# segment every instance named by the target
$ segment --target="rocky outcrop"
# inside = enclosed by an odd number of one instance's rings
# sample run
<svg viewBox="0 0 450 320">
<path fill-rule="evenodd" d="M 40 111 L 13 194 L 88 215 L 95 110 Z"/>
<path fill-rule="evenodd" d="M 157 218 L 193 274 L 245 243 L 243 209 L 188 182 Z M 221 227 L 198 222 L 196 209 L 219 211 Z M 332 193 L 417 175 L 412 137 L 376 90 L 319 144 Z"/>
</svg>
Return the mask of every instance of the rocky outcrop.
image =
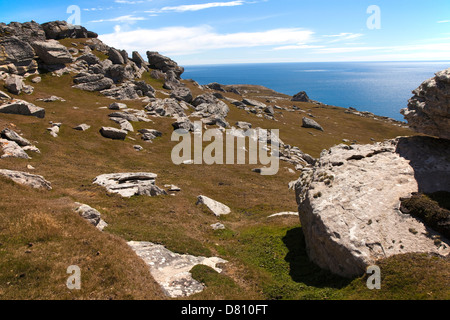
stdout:
<svg viewBox="0 0 450 320">
<path fill-rule="evenodd" d="M 51 190 L 51 183 L 46 180 L 41 176 L 27 173 L 23 172 L 8 170 L 4 169 L 0 169 L 0 176 L 3 176 L 19 184 L 29 186 L 33 188 Z"/>
<path fill-rule="evenodd" d="M 313 101 L 311 100 L 310 99 L 305 91 L 302 91 L 296 94 L 292 97 L 291 101 L 300 102 L 309 102 Z"/>
<path fill-rule="evenodd" d="M 408 107 L 401 111 L 411 128 L 419 132 L 446 139 L 450 139 L 450 68 L 436 73 L 434 77 L 423 82 L 417 89 L 413 91 L 414 96 L 409 100 Z"/>
<path fill-rule="evenodd" d="M 116 173 L 112 174 L 107 174 L 101 175 L 95 178 L 93 183 L 105 187 L 109 193 L 116 193 L 124 197 L 129 197 L 137 195 L 157 196 L 167 194 L 166 192 L 155 185 L 155 182 L 157 175 L 153 173 Z"/>
<path fill-rule="evenodd" d="M 42 24 L 41 26 L 45 33 L 46 39 L 53 39 L 57 40 L 67 38 L 97 38 L 98 35 L 95 32 L 89 31 L 85 28 L 81 26 L 73 25 L 69 24 L 65 21 L 53 21 Z"/>
<path fill-rule="evenodd" d="M 150 242 L 142 242 L 132 241 L 127 243 L 148 266 L 152 275 L 155 280 L 162 288 L 165 294 L 171 298 L 186 297 L 204 291 L 205 285 L 194 279 L 190 272 L 193 267 L 197 265 L 205 265 L 212 268 L 217 272 L 221 274 L 222 270 L 219 265 L 228 262 L 218 257 L 198 257 L 190 255 L 173 253 L 162 245 L 158 245 Z"/>
<path fill-rule="evenodd" d="M 444 189 L 450 192 L 450 165 L 448 161 L 450 154 L 448 142 L 439 141 L 429 142 L 429 138 L 416 137 L 412 138 L 401 138 L 371 145 L 340 145 L 323 152 L 314 169 L 305 169 L 296 184 L 296 191 L 301 223 L 310 259 L 321 267 L 346 277 L 359 276 L 365 272 L 367 266 L 374 264 L 379 260 L 397 254 L 413 252 L 429 252 L 444 255 L 450 253 L 450 244 L 447 239 L 436 245 L 434 239 L 438 234 L 413 217 L 400 211 L 400 198 L 408 197 L 414 192 L 420 191 L 431 192 Z"/>
<path fill-rule="evenodd" d="M 73 62 L 73 58 L 72 56 L 65 46 L 61 45 L 58 41 L 54 40 L 49 40 L 45 41 L 36 41 L 31 43 L 32 46 L 36 54 L 45 64 L 49 65 L 53 65 L 64 64 Z"/>
<path fill-rule="evenodd" d="M 34 73 L 37 69 L 37 64 L 34 59 L 35 53 L 33 49 L 29 43 L 25 42 L 14 36 L 12 37 L 4 38 L 0 38 L 0 69 L 8 73 L 13 74 L 18 74 L 22 75 L 28 73 Z"/>
<path fill-rule="evenodd" d="M 169 58 L 160 54 L 157 52 L 147 51 L 147 56 L 150 68 L 160 70 L 164 73 L 168 73 L 169 71 L 173 71 L 177 78 L 179 79 L 181 75 L 184 71 L 184 68 L 179 66 L 176 62 Z"/>
</svg>

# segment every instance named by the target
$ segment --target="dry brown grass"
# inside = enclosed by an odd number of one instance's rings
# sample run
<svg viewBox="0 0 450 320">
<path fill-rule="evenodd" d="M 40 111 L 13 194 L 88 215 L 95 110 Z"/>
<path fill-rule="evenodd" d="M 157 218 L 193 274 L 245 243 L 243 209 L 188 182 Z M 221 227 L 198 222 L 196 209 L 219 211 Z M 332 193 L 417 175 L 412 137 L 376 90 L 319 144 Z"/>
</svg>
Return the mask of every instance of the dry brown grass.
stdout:
<svg viewBox="0 0 450 320">
<path fill-rule="evenodd" d="M 262 288 L 269 275 L 255 268 L 241 255 L 232 256 L 233 248 L 241 248 L 240 237 L 252 228 L 267 227 L 283 230 L 298 227 L 298 219 L 269 220 L 266 216 L 283 211 L 296 211 L 295 195 L 286 185 L 300 175 L 287 172 L 293 166 L 281 161 L 279 174 L 272 176 L 262 176 L 251 171 L 256 165 L 213 165 L 177 166 L 173 164 L 170 155 L 172 148 L 178 143 L 170 141 L 173 119 L 153 118 L 153 123 L 133 123 L 136 132 L 142 128 L 158 129 L 164 135 L 150 143 L 143 142 L 136 133 L 130 133 L 126 141 L 114 141 L 103 138 L 99 132 L 100 126 L 118 126 L 107 118 L 110 110 L 98 108 L 108 105 L 114 101 L 99 94 L 72 89 L 71 75 L 56 77 L 46 74 L 40 84 L 33 84 L 35 91 L 32 95 L 21 95 L 17 97 L 46 108 L 46 119 L 0 114 L 0 129 L 11 125 L 40 148 L 42 154 L 31 154 L 32 160 L 0 159 L 0 167 L 15 170 L 26 171 L 27 163 L 37 168 L 32 173 L 42 175 L 52 183 L 53 190 L 49 192 L 33 190 L 0 178 L 0 299 L 157 299 L 164 298 L 159 287 L 152 279 L 146 266 L 126 245 L 127 240 L 159 242 L 175 252 L 206 256 L 219 255 L 230 261 L 226 266 L 225 275 L 236 284 L 228 287 L 216 285 L 191 299 L 258 299 L 267 297 Z M 344 138 L 370 144 L 370 139 L 381 140 L 401 135 L 410 135 L 411 131 L 385 123 L 344 113 L 345 109 L 290 102 L 279 95 L 276 105 L 290 107 L 294 104 L 316 116 L 316 120 L 326 129 L 323 133 L 301 128 L 302 111 L 276 113 L 277 122 L 258 118 L 230 104 L 231 110 L 227 119 L 232 126 L 236 121 L 249 121 L 256 127 L 280 130 L 280 136 L 283 141 L 317 157 L 321 151 L 341 142 Z M 139 171 L 158 173 L 157 185 L 175 184 L 183 190 L 175 196 L 121 198 L 107 193 L 103 188 L 92 184 L 94 177 L 106 173 Z M 73 213 L 71 206 L 75 201 L 88 204 L 101 212 L 103 218 L 109 225 L 102 234 Z M 217 218 L 195 204 L 200 193 L 229 205 L 233 212 L 228 216 Z M 65 286 L 67 266 L 76 264 L 82 268 L 82 291 L 69 291 Z M 50 121 L 63 123 L 58 138 L 51 137 L 46 130 Z M 63 97 L 67 102 L 42 103 L 34 100 L 52 95 Z M 225 233 L 213 232 L 210 225 L 220 221 L 228 227 Z M 147 73 L 143 77 L 158 90 L 162 90 L 162 81 L 151 79 Z M 91 129 L 82 133 L 71 128 L 82 123 L 91 124 Z M 140 101 L 130 101 L 126 104 L 131 108 L 142 109 L 145 104 Z M 248 94 L 248 98 L 270 95 L 274 92 L 264 91 Z M 204 92 L 186 82 L 196 96 Z M 142 145 L 145 151 L 137 152 L 132 147 L 136 144 Z M 236 99 L 242 98 L 227 92 L 226 96 Z"/>
</svg>

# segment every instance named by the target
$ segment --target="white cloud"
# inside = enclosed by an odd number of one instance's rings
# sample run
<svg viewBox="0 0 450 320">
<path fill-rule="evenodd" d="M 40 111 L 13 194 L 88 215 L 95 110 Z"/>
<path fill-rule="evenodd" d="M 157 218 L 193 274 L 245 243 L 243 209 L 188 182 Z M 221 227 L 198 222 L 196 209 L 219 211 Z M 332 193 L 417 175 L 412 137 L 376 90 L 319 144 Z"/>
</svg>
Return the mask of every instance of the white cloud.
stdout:
<svg viewBox="0 0 450 320">
<path fill-rule="evenodd" d="M 235 0 L 237 1 L 221 2 L 214 2 L 202 4 L 183 5 L 175 6 L 167 6 L 162 8 L 158 10 L 147 11 L 145 12 L 151 13 L 174 12 L 178 12 L 197 11 L 211 8 L 224 7 L 231 7 L 244 5 L 247 1 L 239 0 Z"/>
<path fill-rule="evenodd" d="M 110 46 L 121 48 L 131 51 L 135 50 L 140 52 L 144 52 L 148 50 L 155 51 L 159 51 L 167 55 L 183 55 L 201 52 L 209 50 L 232 48 L 247 48 L 269 46 L 297 45 L 300 43 L 307 43 L 311 40 L 313 33 L 312 31 L 295 28 L 285 29 L 275 29 L 258 32 L 243 32 L 224 34 L 218 33 L 208 26 L 199 26 L 195 27 L 170 27 L 158 29 L 145 29 L 101 35 L 100 39 Z"/>
<path fill-rule="evenodd" d="M 437 21 L 437 23 L 450 23 L 450 20 L 443 20 L 441 21 Z"/>
<path fill-rule="evenodd" d="M 143 1 L 136 1 L 120 0 L 116 0 L 113 2 L 120 4 L 140 4 L 145 2 Z"/>
<path fill-rule="evenodd" d="M 282 50 L 292 50 L 309 49 L 315 49 L 322 48 L 325 46 L 317 45 L 310 45 L 302 44 L 298 44 L 296 45 L 290 45 L 278 47 L 275 47 L 273 50 L 277 51 Z"/>
<path fill-rule="evenodd" d="M 89 21 L 93 23 L 108 22 L 129 22 L 147 20 L 147 18 L 143 17 L 137 17 L 130 15 L 126 15 L 118 17 L 108 19 L 104 19 Z"/>
<path fill-rule="evenodd" d="M 341 34 L 329 35 L 325 35 L 322 37 L 326 38 L 330 38 L 334 39 L 328 42 L 330 43 L 333 43 L 341 41 L 345 41 L 354 40 L 359 38 L 363 36 L 363 34 L 357 33 L 339 33 Z"/>
</svg>

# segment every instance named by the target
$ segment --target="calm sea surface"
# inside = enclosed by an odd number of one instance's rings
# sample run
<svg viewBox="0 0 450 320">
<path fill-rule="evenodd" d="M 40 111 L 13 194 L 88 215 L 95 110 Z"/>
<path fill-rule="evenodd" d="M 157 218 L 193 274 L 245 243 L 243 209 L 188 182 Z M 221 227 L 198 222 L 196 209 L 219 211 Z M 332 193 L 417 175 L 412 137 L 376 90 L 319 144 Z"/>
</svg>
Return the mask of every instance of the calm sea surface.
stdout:
<svg viewBox="0 0 450 320">
<path fill-rule="evenodd" d="M 418 87 L 422 82 L 434 76 L 434 73 L 450 67 L 450 61 L 442 62 L 339 62 L 250 64 L 194 66 L 185 66 L 185 73 L 181 76 L 185 79 L 193 79 L 202 85 L 217 82 L 221 84 L 248 84 L 261 85 L 292 96 L 300 91 L 306 91 L 310 98 L 327 104 L 343 107 L 353 107 L 361 111 L 369 111 L 381 116 L 385 116 L 404 121 L 403 116 L 398 112 L 407 105 L 407 101 L 412 96 L 411 91 Z"/>
</svg>

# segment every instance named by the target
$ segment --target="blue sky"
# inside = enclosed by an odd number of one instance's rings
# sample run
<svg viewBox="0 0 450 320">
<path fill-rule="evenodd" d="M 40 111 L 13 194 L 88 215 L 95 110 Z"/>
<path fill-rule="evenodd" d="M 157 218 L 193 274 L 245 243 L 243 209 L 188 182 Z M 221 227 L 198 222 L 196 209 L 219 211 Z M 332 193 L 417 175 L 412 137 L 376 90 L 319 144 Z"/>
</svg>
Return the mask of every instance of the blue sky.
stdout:
<svg viewBox="0 0 450 320">
<path fill-rule="evenodd" d="M 0 0 L 0 21 L 7 23 L 14 21 L 24 22 L 34 20 L 40 23 L 55 20 L 70 20 L 75 11 L 67 13 L 69 6 L 74 5 L 80 9 L 79 22 L 88 29 L 97 32 L 102 40 L 109 45 L 130 52 L 135 50 L 144 54 L 147 50 L 159 52 L 172 58 L 182 65 L 237 63 L 335 61 L 393 61 L 450 60 L 450 0 L 444 0 L 234 0 L 102 0 L 98 1 L 74 0 L 27 1 L 19 0 L 11 2 Z"/>
</svg>

